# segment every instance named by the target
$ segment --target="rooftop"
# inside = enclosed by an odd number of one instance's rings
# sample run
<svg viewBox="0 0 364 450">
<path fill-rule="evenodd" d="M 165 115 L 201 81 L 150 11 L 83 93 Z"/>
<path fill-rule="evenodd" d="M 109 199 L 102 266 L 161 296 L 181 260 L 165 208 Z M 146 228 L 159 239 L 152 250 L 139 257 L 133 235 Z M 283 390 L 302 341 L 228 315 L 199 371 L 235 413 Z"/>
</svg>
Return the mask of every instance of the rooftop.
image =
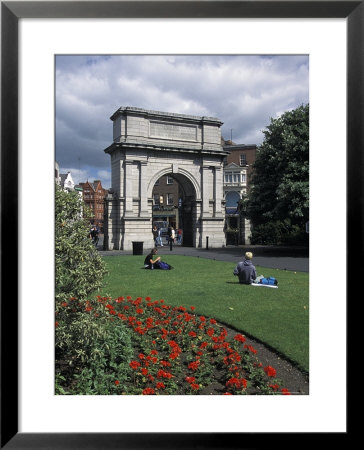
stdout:
<svg viewBox="0 0 364 450">
<path fill-rule="evenodd" d="M 179 113 L 174 113 L 143 109 L 142 108 L 127 106 L 125 107 L 121 106 L 109 119 L 114 120 L 118 115 L 130 113 L 133 114 L 162 118 L 175 119 L 189 120 L 196 121 L 204 121 L 215 122 L 219 124 L 223 124 L 218 118 L 206 116 L 198 116 L 190 115 Z"/>
</svg>

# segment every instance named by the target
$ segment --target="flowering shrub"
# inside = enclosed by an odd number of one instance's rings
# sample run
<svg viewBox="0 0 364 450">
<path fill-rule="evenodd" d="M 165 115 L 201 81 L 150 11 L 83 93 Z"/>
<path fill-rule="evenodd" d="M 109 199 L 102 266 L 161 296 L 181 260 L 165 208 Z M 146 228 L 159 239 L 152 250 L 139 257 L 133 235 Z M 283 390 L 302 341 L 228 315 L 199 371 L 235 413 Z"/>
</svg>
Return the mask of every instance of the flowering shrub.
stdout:
<svg viewBox="0 0 364 450">
<path fill-rule="evenodd" d="M 67 302 L 70 297 L 85 298 L 92 292 L 100 286 L 106 271 L 104 262 L 98 253 L 88 236 L 89 230 L 90 211 L 80 198 L 77 192 L 65 192 L 56 184 L 55 191 L 55 286 L 56 308 L 57 310 L 62 302 Z"/>
<path fill-rule="evenodd" d="M 108 321 L 108 329 L 122 325 L 132 333 L 133 352 L 127 356 L 127 370 L 116 372 L 112 364 L 104 369 L 108 382 L 102 383 L 109 394 L 156 395 L 221 394 L 230 395 L 289 394 L 288 390 L 282 387 L 280 381 L 276 379 L 276 370 L 270 366 L 263 367 L 257 358 L 257 352 L 251 345 L 247 345 L 245 337 L 239 333 L 229 340 L 227 330 L 214 319 L 196 315 L 193 308 L 168 306 L 163 299 L 154 301 L 149 297 L 144 298 L 140 297 L 134 299 L 129 296 L 114 299 L 107 297 L 97 297 L 97 306 L 85 303 L 85 309 L 92 319 L 98 321 Z M 114 353 L 114 359 L 122 349 L 118 348 Z"/>
</svg>

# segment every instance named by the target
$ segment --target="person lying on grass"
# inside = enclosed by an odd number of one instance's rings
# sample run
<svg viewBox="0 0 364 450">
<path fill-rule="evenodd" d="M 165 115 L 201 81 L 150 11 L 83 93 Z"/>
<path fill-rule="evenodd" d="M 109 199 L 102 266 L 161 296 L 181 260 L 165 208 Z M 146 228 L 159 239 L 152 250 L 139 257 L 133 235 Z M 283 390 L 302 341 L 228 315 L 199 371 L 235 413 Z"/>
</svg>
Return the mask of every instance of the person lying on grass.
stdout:
<svg viewBox="0 0 364 450">
<path fill-rule="evenodd" d="M 238 276 L 240 284 L 251 284 L 259 281 L 256 281 L 257 277 L 256 271 L 255 267 L 252 262 L 253 254 L 250 252 L 246 252 L 244 260 L 239 262 L 233 272 L 235 276 Z"/>
<path fill-rule="evenodd" d="M 169 270 L 173 268 L 173 267 L 166 263 L 161 261 L 161 258 L 158 256 L 156 256 L 158 252 L 158 248 L 153 248 L 150 253 L 146 256 L 144 263 L 144 268 L 147 269 L 156 269 Z"/>
</svg>

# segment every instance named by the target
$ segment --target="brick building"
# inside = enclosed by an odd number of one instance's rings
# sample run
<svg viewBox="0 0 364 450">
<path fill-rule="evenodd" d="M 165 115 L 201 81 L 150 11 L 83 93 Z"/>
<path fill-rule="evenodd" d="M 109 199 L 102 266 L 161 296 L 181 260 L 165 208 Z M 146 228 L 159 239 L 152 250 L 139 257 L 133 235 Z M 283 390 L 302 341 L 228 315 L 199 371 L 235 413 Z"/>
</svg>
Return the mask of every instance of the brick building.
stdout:
<svg viewBox="0 0 364 450">
<path fill-rule="evenodd" d="M 224 163 L 224 181 L 223 185 L 225 204 L 225 227 L 226 243 L 235 245 L 242 244 L 250 244 L 250 222 L 239 214 L 238 202 L 249 192 L 249 184 L 252 171 L 252 166 L 256 159 L 257 145 L 234 144 L 234 142 L 222 140 L 223 149 L 229 152 Z"/>
<path fill-rule="evenodd" d="M 244 167 L 247 172 L 247 179 L 248 183 L 252 172 L 252 165 L 255 161 L 256 157 L 257 147 L 255 144 L 236 144 L 229 140 L 228 141 L 224 141 L 223 146 L 224 150 L 231 152 L 226 158 L 226 164 L 235 164 L 240 167 Z"/>
<path fill-rule="evenodd" d="M 104 199 L 107 194 L 107 190 L 103 188 L 100 180 L 95 180 L 94 182 L 90 182 L 80 183 L 79 184 L 83 190 L 83 200 L 91 210 L 94 216 L 91 221 L 92 224 L 98 226 L 101 232 L 103 232 L 104 218 Z"/>
</svg>

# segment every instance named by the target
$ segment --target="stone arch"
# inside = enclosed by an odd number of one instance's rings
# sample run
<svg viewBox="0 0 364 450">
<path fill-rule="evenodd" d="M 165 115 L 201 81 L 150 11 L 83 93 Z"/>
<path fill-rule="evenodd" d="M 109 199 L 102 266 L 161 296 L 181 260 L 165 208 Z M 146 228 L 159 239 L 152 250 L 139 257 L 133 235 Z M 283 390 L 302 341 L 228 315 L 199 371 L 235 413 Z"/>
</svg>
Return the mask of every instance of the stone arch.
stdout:
<svg viewBox="0 0 364 450">
<path fill-rule="evenodd" d="M 159 178 L 166 175 L 170 176 L 178 183 L 180 192 L 182 194 L 179 198 L 182 202 L 175 211 L 176 213 L 174 217 L 178 226 L 182 229 L 183 237 L 183 245 L 189 247 L 196 246 L 196 240 L 199 241 L 198 231 L 200 227 L 198 219 L 198 213 L 201 194 L 201 190 L 197 180 L 189 171 L 182 168 L 172 171 L 172 168 L 165 168 L 157 171 L 151 178 L 148 185 L 148 198 L 152 199 L 152 194 L 155 184 Z M 163 217 L 163 211 L 157 211 L 161 213 Z"/>
<path fill-rule="evenodd" d="M 153 188 L 158 179 L 165 175 L 169 175 L 176 179 L 177 181 L 183 185 L 185 185 L 185 180 L 188 179 L 189 185 L 194 190 L 190 189 L 187 193 L 187 195 L 194 195 L 197 199 L 201 199 L 201 191 L 200 186 L 198 182 L 194 176 L 188 171 L 182 168 L 179 168 L 177 173 L 172 171 L 174 170 L 170 167 L 168 168 L 164 168 L 157 171 L 151 178 L 148 183 L 147 194 L 149 199 L 152 195 Z"/>
<path fill-rule="evenodd" d="M 225 245 L 224 224 L 223 162 L 228 152 L 224 151 L 221 142 L 221 128 L 222 123 L 219 119 L 208 117 L 201 117 L 147 110 L 131 107 L 121 107 L 111 117 L 113 124 L 113 143 L 103 151 L 111 156 L 112 186 L 105 205 L 105 235 L 106 249 L 132 250 L 134 241 L 143 241 L 145 247 L 151 247 L 153 243 L 152 228 L 153 206 L 152 191 L 157 180 L 162 176 L 167 174 L 175 178 L 184 189 L 186 200 L 186 219 L 191 220 L 191 245 L 200 248 L 209 236 L 209 247 L 220 247 Z"/>
</svg>

